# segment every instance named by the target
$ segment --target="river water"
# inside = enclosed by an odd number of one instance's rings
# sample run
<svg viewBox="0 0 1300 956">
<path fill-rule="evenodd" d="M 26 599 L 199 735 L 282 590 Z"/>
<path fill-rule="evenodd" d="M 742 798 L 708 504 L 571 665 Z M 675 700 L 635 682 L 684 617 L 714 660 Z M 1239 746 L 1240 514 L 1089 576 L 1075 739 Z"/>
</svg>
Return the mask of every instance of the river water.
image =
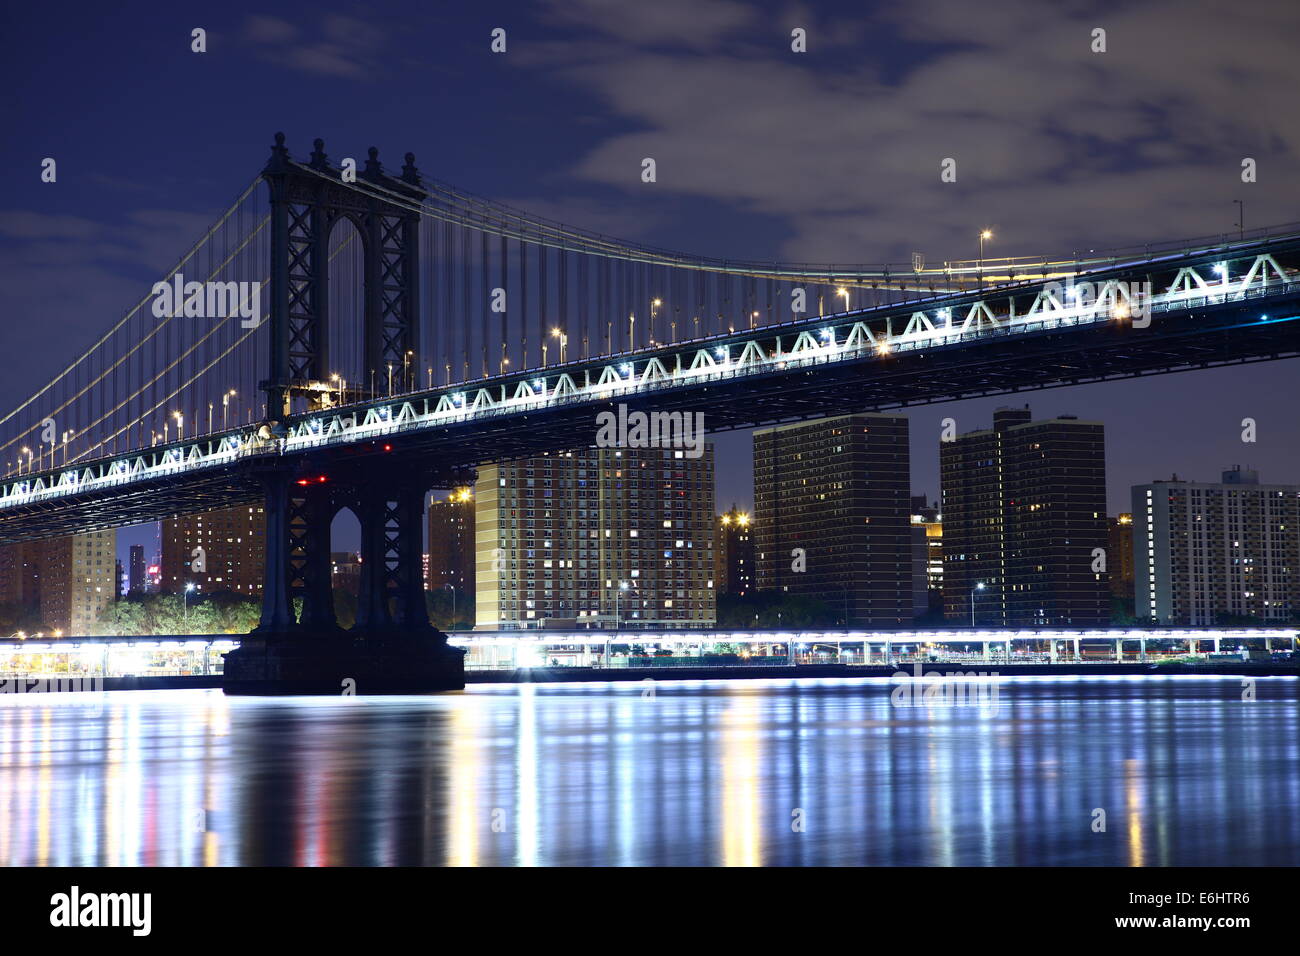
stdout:
<svg viewBox="0 0 1300 956">
<path fill-rule="evenodd" d="M 980 699 L 906 699 L 886 680 L 766 680 L 473 686 L 463 693 L 424 697 L 257 699 L 194 691 L 0 695 L 0 865 L 1239 865 L 1300 863 L 1300 680 L 1264 677 L 1245 689 L 1241 678 L 1007 678 Z"/>
</svg>

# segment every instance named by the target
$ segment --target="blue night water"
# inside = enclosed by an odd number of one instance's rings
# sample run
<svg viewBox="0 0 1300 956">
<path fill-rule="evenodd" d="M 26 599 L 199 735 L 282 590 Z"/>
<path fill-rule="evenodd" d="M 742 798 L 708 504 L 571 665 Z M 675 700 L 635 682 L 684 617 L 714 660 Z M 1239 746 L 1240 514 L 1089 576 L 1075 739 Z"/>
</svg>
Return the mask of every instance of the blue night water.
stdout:
<svg viewBox="0 0 1300 956">
<path fill-rule="evenodd" d="M 885 680 L 792 680 L 475 686 L 463 693 L 432 697 L 252 699 L 199 691 L 0 695 L 0 865 L 513 865 L 580 864 L 613 865 L 1231 865 L 1300 864 L 1300 682 L 1286 677 L 1257 680 L 1254 700 L 1244 700 L 1240 678 L 1024 678 L 1003 680 L 993 704 L 895 706 Z"/>
</svg>

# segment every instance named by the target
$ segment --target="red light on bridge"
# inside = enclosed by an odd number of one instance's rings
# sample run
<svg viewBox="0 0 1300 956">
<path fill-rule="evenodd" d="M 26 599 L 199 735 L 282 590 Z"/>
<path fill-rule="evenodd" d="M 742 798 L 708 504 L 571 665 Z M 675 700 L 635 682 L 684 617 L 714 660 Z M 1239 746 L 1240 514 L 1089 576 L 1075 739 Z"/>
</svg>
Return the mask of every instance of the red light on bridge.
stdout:
<svg viewBox="0 0 1300 956">
<path fill-rule="evenodd" d="M 325 483 L 327 479 L 326 476 L 321 475 L 323 476 L 319 476 L 317 480 L 321 483 Z"/>
<path fill-rule="evenodd" d="M 309 480 L 304 478 L 305 479 L 299 479 L 296 483 L 301 486 L 306 486 L 310 484 Z"/>
<path fill-rule="evenodd" d="M 392 448 L 393 447 L 389 444 L 385 444 L 382 449 L 386 452 L 391 452 Z"/>
</svg>

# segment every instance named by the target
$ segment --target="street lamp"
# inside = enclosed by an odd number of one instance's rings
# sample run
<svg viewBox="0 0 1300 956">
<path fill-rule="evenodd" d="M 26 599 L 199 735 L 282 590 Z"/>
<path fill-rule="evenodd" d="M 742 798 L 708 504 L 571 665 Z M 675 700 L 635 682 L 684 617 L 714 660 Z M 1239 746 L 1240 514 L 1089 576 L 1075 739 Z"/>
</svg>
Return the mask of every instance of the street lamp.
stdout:
<svg viewBox="0 0 1300 956">
<path fill-rule="evenodd" d="M 560 354 L 560 364 L 564 364 L 566 360 L 567 338 L 567 334 L 557 327 L 552 329 L 552 336 L 559 340 Z"/>
<path fill-rule="evenodd" d="M 178 435 L 178 441 L 183 439 L 183 413 L 179 411 L 174 411 L 172 414 L 177 423 Z"/>
<path fill-rule="evenodd" d="M 846 313 L 850 311 L 849 290 L 843 286 L 837 289 L 836 294 L 844 298 L 844 310 Z"/>
<path fill-rule="evenodd" d="M 650 344 L 653 345 L 654 341 L 656 310 L 662 303 L 659 298 L 653 298 L 650 303 L 650 323 L 649 328 Z"/>
<path fill-rule="evenodd" d="M 187 582 L 183 591 L 184 624 L 187 634 L 189 633 L 188 626 L 188 595 L 195 590 L 196 586 L 194 582 Z"/>
<path fill-rule="evenodd" d="M 988 229 L 983 229 L 979 235 L 980 251 L 979 282 L 982 288 L 983 277 L 982 273 L 983 269 L 984 251 L 984 245 L 985 241 L 993 237 L 993 233 Z"/>
<path fill-rule="evenodd" d="M 620 600 L 621 592 L 628 589 L 628 585 L 626 581 L 620 581 L 618 587 L 615 591 L 615 633 L 620 628 Z M 604 656 L 605 662 L 605 666 L 610 666 L 611 662 L 611 642 L 607 634 L 605 645 L 605 651 Z"/>
<path fill-rule="evenodd" d="M 971 611 L 971 626 L 975 627 L 975 598 L 976 592 L 985 589 L 985 584 L 979 581 L 971 591 L 970 601 Z"/>
<path fill-rule="evenodd" d="M 231 390 L 223 394 L 222 398 L 223 410 L 223 430 L 227 429 L 227 422 L 228 406 L 230 398 L 234 397 L 237 393 L 235 389 L 231 389 Z"/>
<path fill-rule="evenodd" d="M 616 630 L 621 627 L 620 608 L 620 600 L 621 592 L 628 590 L 629 586 L 626 581 L 619 581 L 619 588 L 615 591 L 616 605 L 616 614 L 615 616 Z"/>
<path fill-rule="evenodd" d="M 450 589 L 452 596 L 452 619 L 451 628 L 453 631 L 457 629 L 456 610 L 456 587 L 452 584 L 443 584 L 444 589 Z"/>
</svg>

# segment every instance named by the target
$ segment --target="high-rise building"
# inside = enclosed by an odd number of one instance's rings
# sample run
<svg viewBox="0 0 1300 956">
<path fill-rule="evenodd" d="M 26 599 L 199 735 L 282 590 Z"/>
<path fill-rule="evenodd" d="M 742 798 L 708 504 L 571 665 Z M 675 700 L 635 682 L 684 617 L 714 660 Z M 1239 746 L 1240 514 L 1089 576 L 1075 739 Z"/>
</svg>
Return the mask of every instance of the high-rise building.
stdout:
<svg viewBox="0 0 1300 956">
<path fill-rule="evenodd" d="M 942 516 L 936 504 L 929 504 L 923 495 L 911 497 L 911 522 L 914 535 L 918 536 L 924 544 L 922 555 L 924 564 L 923 572 L 924 588 L 914 585 L 915 616 L 919 617 L 925 614 L 938 617 L 943 615 L 943 543 Z"/>
<path fill-rule="evenodd" d="M 262 505 L 247 505 L 162 521 L 161 590 L 178 595 L 190 582 L 201 592 L 231 591 L 243 595 L 255 595 L 261 592 L 265 559 L 265 518 Z"/>
<path fill-rule="evenodd" d="M 901 626 L 913 623 L 913 538 L 910 526 L 908 421 L 906 417 L 877 414 L 857 414 L 756 430 L 754 436 L 755 533 L 758 587 L 820 598 L 851 626 Z"/>
<path fill-rule="evenodd" d="M 128 568 L 128 592 L 144 593 L 147 581 L 146 574 L 146 564 L 143 545 L 131 545 L 129 549 Z"/>
<path fill-rule="evenodd" d="M 714 538 L 714 588 L 717 593 L 744 595 L 754 590 L 755 561 L 755 547 L 752 536 L 750 515 L 733 506 L 729 511 L 717 516 Z"/>
<path fill-rule="evenodd" d="M 35 612 L 39 609 L 40 596 L 38 568 L 39 542 L 26 542 L 0 546 L 0 603 L 8 604 L 17 609 Z"/>
<path fill-rule="evenodd" d="M 48 627 L 64 636 L 87 636 L 96 633 L 96 623 L 103 612 L 114 600 L 116 560 L 116 530 L 108 530 L 36 542 L 36 573 L 39 579 L 40 620 Z"/>
<path fill-rule="evenodd" d="M 544 627 L 707 627 L 717 621 L 713 577 L 713 446 L 707 442 L 700 458 L 687 458 L 681 450 L 590 448 L 479 467 L 476 488 L 476 626 L 481 629 Z"/>
<path fill-rule="evenodd" d="M 1099 626 L 1108 623 L 1110 613 L 1107 574 L 1102 570 L 1106 545 L 1104 425 L 1065 415 L 1035 423 L 1028 407 L 995 410 L 992 428 L 971 432 L 940 443 L 942 494 L 945 616 L 958 620 L 1001 625 Z"/>
<path fill-rule="evenodd" d="M 1223 473 L 1221 483 L 1196 483 L 1175 478 L 1132 487 L 1135 615 L 1155 618 L 1159 623 L 1194 626 L 1219 624 L 1237 617 L 1290 622 L 1300 613 L 1300 485 L 1261 485 L 1257 472 L 1237 468 Z"/>
<path fill-rule="evenodd" d="M 475 550 L 475 503 L 472 489 L 464 487 L 453 490 L 446 500 L 432 502 L 428 509 L 428 564 L 426 576 L 426 590 L 438 590 L 450 585 L 463 595 L 473 594 L 475 586 L 474 554 Z"/>
<path fill-rule="evenodd" d="M 359 594 L 360 590 L 361 560 L 359 555 L 355 552 L 331 552 L 331 584 L 333 589 L 351 594 L 355 596 Z"/>
<path fill-rule="evenodd" d="M 1110 582 L 1110 590 L 1113 597 L 1129 601 L 1134 601 L 1133 524 L 1131 513 L 1123 513 L 1109 520 L 1109 546 L 1107 552 L 1107 565 Z"/>
</svg>

